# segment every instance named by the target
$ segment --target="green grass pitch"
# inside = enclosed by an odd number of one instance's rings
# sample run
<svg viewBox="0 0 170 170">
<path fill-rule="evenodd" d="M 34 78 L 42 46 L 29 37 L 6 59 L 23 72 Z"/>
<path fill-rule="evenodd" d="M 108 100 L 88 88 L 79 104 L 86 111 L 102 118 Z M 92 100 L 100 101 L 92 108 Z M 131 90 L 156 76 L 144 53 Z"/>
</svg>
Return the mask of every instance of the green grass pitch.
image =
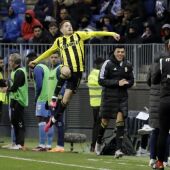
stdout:
<svg viewBox="0 0 170 170">
<path fill-rule="evenodd" d="M 87 148 L 88 144 L 82 144 L 84 145 L 77 144 L 74 146 L 74 150 L 78 152 L 73 152 L 73 153 L 69 151 L 69 144 L 66 143 L 65 150 L 67 151 L 63 153 L 35 152 L 31 151 L 31 147 L 32 148 L 36 146 L 36 142 L 35 141 L 27 140 L 26 142 L 27 144 L 27 148 L 29 148 L 25 151 L 4 149 L 0 148 L 0 170 L 84 170 L 88 169 L 101 170 L 148 170 L 152 169 L 148 166 L 149 157 L 147 157 L 123 156 L 125 157 L 118 159 L 114 159 L 113 156 L 97 156 L 93 153 L 88 152 L 86 148 Z M 5 142 L 5 143 L 0 145 L 1 146 L 7 143 Z"/>
</svg>

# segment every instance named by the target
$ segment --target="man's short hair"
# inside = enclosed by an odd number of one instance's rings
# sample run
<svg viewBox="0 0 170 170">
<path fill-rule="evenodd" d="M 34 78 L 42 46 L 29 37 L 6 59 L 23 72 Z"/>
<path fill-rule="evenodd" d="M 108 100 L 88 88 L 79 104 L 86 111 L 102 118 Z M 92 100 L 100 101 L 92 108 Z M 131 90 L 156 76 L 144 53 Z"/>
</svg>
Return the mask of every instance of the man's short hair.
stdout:
<svg viewBox="0 0 170 170">
<path fill-rule="evenodd" d="M 10 53 L 10 58 L 11 56 L 15 64 L 20 65 L 21 63 L 21 55 L 18 53 L 12 53 L 11 55 Z"/>
<path fill-rule="evenodd" d="M 123 45 L 115 45 L 113 48 L 113 53 L 117 48 L 121 48 L 125 49 L 125 46 Z"/>
<path fill-rule="evenodd" d="M 57 27 L 58 27 L 56 22 L 51 22 L 48 27 L 49 27 L 49 28 L 54 26 Z"/>
<path fill-rule="evenodd" d="M 70 20 L 63 20 L 59 25 L 59 29 L 61 29 L 61 28 L 65 22 L 70 22 L 68 23 L 72 24 Z"/>
<path fill-rule="evenodd" d="M 42 31 L 42 26 L 40 25 L 35 25 L 34 27 L 33 25 L 33 30 L 37 28 L 40 28 Z"/>
<path fill-rule="evenodd" d="M 26 57 L 28 60 L 28 62 L 32 61 L 38 57 L 36 53 L 35 52 L 31 52 L 27 54 Z"/>
</svg>

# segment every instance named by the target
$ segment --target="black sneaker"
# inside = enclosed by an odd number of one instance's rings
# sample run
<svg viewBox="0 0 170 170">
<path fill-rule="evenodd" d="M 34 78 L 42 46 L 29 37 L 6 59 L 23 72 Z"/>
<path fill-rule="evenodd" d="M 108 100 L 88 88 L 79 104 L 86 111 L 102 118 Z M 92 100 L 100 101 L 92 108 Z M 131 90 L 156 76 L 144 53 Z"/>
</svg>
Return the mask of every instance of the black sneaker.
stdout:
<svg viewBox="0 0 170 170">
<path fill-rule="evenodd" d="M 32 151 L 38 151 L 36 152 L 41 151 L 47 151 L 46 148 L 40 146 L 36 146 L 38 147 L 32 149 Z"/>
</svg>

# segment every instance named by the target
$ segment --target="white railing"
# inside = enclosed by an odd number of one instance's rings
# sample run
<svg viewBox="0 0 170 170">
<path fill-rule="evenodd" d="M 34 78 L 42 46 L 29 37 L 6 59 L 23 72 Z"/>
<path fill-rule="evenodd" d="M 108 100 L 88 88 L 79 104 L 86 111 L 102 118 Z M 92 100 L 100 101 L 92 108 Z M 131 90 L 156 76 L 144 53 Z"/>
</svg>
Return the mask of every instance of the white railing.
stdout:
<svg viewBox="0 0 170 170">
<path fill-rule="evenodd" d="M 162 44 L 128 44 L 124 45 L 126 49 L 126 55 L 127 59 L 131 61 L 133 65 L 134 69 L 134 73 L 136 81 L 145 81 L 149 66 L 153 61 L 154 59 L 159 53 L 164 51 L 164 45 Z M 25 57 L 29 52 L 33 51 L 39 54 L 43 53 L 44 51 L 48 49 L 51 45 L 47 44 L 4 44 L 0 43 L 0 55 L 5 58 L 4 59 L 6 64 L 6 70 L 9 70 L 8 65 L 7 67 L 8 62 L 8 58 L 9 54 L 15 51 L 19 52 L 21 54 L 23 61 L 23 65 L 26 65 L 26 61 Z M 109 56 L 109 54 L 112 50 L 115 44 L 92 44 L 86 44 L 85 47 L 85 68 L 84 79 L 86 79 L 89 73 L 93 66 L 93 62 L 96 57 L 102 57 L 106 60 Z"/>
</svg>

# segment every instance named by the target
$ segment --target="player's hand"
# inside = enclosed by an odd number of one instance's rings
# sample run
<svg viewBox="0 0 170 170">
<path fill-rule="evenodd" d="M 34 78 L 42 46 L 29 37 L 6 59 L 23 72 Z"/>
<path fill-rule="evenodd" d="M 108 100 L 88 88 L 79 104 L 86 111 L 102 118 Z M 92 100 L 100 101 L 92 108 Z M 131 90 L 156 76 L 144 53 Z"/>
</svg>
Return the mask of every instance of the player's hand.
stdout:
<svg viewBox="0 0 170 170">
<path fill-rule="evenodd" d="M 123 86 L 127 84 L 129 84 L 129 82 L 125 79 L 121 79 L 123 80 L 119 80 L 119 86 Z"/>
<path fill-rule="evenodd" d="M 113 36 L 115 40 L 119 41 L 120 39 L 120 35 L 116 33 L 113 35 Z"/>
<path fill-rule="evenodd" d="M 36 63 L 32 61 L 31 62 L 30 61 L 28 65 L 30 68 L 34 68 L 35 67 L 37 63 Z"/>
<path fill-rule="evenodd" d="M 9 87 L 3 87 L 1 89 L 0 87 L 0 91 L 3 93 L 6 93 L 8 88 Z"/>
</svg>

